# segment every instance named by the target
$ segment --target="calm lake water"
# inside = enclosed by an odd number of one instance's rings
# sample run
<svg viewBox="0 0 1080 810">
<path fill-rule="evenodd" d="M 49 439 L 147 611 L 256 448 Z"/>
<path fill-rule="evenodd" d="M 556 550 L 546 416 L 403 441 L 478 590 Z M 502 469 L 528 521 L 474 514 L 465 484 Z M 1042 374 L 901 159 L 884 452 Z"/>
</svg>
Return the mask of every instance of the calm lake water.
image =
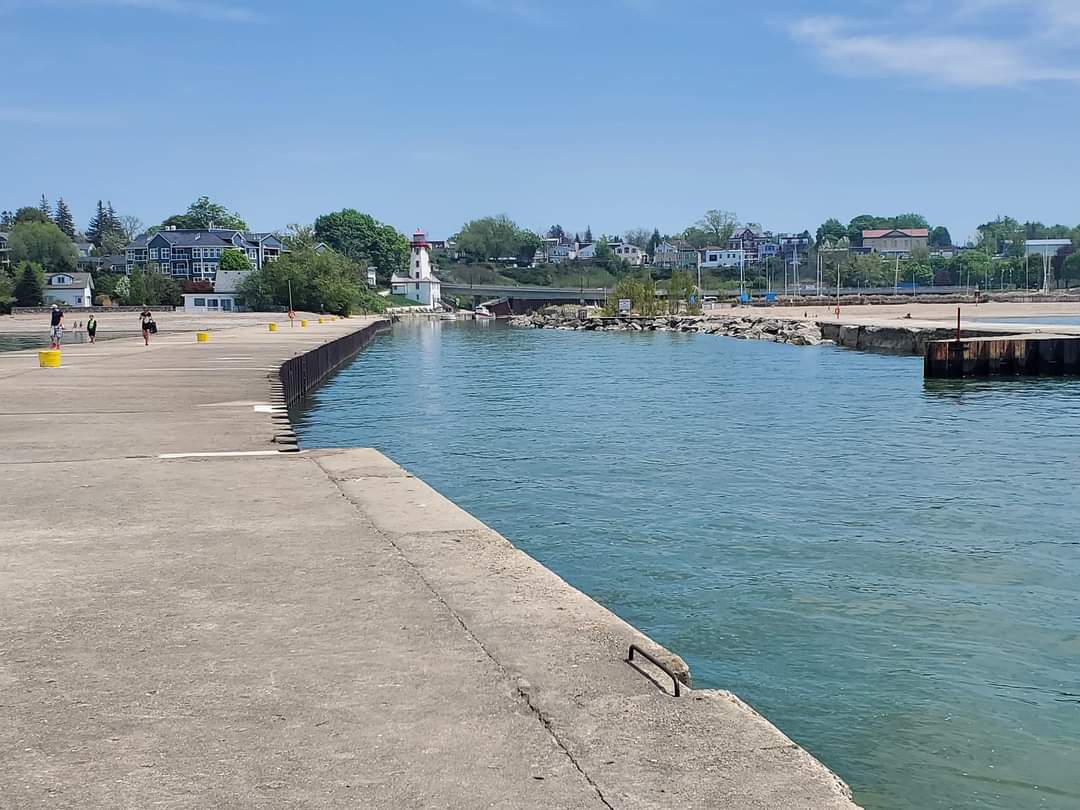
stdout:
<svg viewBox="0 0 1080 810">
<path fill-rule="evenodd" d="M 923 381 L 919 358 L 881 356 L 825 347 L 807 348 L 707 336 L 512 330 L 496 324 L 433 323 L 399 324 L 320 390 L 297 422 L 303 446 L 376 446 L 609 608 L 688 660 L 698 686 L 729 688 L 749 701 L 851 783 L 859 802 L 876 810 L 1080 808 L 1080 493 L 1080 381 Z"/>
</svg>

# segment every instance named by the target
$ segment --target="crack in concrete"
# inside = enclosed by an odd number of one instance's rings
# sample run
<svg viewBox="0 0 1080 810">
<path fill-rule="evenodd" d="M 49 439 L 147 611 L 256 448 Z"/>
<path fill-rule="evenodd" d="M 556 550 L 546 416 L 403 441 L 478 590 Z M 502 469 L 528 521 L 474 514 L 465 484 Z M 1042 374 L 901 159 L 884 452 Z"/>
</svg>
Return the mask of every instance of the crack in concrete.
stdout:
<svg viewBox="0 0 1080 810">
<path fill-rule="evenodd" d="M 608 801 L 600 787 L 592 778 L 554 729 L 552 722 L 532 700 L 527 692 L 520 687 L 519 681 L 512 676 L 497 658 L 472 631 L 463 619 L 447 602 L 442 595 L 409 558 L 393 538 L 376 527 L 357 503 L 350 498 L 340 486 L 341 480 L 358 480 L 356 479 L 338 479 L 320 464 L 318 457 L 307 457 L 337 488 L 340 494 L 363 518 L 375 535 L 381 537 L 394 548 L 398 555 L 415 574 L 424 585 L 460 626 L 466 634 L 483 652 L 512 686 L 518 696 L 537 718 L 547 733 L 577 771 L 595 792 L 600 802 L 610 810 L 615 810 L 614 806 Z"/>
</svg>

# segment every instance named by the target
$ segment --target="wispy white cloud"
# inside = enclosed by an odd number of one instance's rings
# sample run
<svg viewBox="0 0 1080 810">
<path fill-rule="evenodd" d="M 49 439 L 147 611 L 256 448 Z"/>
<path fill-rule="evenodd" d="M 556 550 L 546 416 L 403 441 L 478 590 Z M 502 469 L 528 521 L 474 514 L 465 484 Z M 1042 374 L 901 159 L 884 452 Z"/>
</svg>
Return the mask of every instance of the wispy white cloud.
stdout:
<svg viewBox="0 0 1080 810">
<path fill-rule="evenodd" d="M 1060 31 L 1080 26 L 1080 2 L 1052 0 L 956 0 L 946 14 L 951 14 L 950 24 L 936 27 L 949 33 L 915 33 L 909 25 L 880 18 L 872 22 L 845 17 L 803 17 L 787 28 L 792 37 L 814 50 L 828 67 L 851 76 L 905 76 L 931 80 L 950 85 L 974 87 L 1013 86 L 1037 82 L 1080 82 L 1080 65 L 1076 59 L 1068 59 L 1072 52 L 1043 44 L 1035 45 L 1045 37 L 1033 22 L 1028 29 L 1017 28 L 1013 6 L 1020 5 L 1041 18 L 1042 24 Z M 1013 17 L 1014 25 L 1003 28 L 1000 24 L 1002 17 Z"/>
</svg>

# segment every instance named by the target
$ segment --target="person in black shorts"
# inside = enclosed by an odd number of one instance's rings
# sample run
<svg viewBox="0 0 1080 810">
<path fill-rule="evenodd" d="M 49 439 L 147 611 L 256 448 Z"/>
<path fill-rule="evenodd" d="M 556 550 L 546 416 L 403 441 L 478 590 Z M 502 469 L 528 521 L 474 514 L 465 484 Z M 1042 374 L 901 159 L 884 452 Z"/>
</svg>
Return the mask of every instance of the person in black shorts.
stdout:
<svg viewBox="0 0 1080 810">
<path fill-rule="evenodd" d="M 95 343 L 97 327 L 97 321 L 93 314 L 91 314 L 86 323 L 87 335 L 90 343 Z"/>
<path fill-rule="evenodd" d="M 51 338 L 51 349 L 56 350 L 60 350 L 63 334 L 63 322 L 64 312 L 55 304 L 52 305 L 50 334 Z"/>
<path fill-rule="evenodd" d="M 150 335 L 156 333 L 157 329 L 153 316 L 147 306 L 140 314 L 142 333 L 144 339 L 144 343 L 147 347 L 149 344 Z"/>
</svg>

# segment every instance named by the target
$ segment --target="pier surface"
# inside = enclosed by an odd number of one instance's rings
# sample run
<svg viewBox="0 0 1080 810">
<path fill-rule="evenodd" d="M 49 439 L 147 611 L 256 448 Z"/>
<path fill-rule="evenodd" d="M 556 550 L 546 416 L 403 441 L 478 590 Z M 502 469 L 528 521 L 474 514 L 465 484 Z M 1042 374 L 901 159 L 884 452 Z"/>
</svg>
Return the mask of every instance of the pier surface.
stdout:
<svg viewBox="0 0 1080 810">
<path fill-rule="evenodd" d="M 814 810 L 854 807 L 844 783 L 736 697 L 722 691 L 686 690 L 676 699 L 663 673 L 624 661 L 628 644 L 637 643 L 678 669 L 681 662 L 374 450 L 350 449 L 286 454 L 276 452 L 269 383 L 283 359 L 362 326 L 358 319 L 273 333 L 251 319 L 222 320 L 205 345 L 186 332 L 169 334 L 169 317 L 160 317 L 165 332 L 146 350 L 138 337 L 64 348 L 62 369 L 39 370 L 34 352 L 0 353 L 0 489 L 6 503 L 0 550 L 0 805 L 22 808 L 214 807 L 783 808 Z"/>
</svg>

